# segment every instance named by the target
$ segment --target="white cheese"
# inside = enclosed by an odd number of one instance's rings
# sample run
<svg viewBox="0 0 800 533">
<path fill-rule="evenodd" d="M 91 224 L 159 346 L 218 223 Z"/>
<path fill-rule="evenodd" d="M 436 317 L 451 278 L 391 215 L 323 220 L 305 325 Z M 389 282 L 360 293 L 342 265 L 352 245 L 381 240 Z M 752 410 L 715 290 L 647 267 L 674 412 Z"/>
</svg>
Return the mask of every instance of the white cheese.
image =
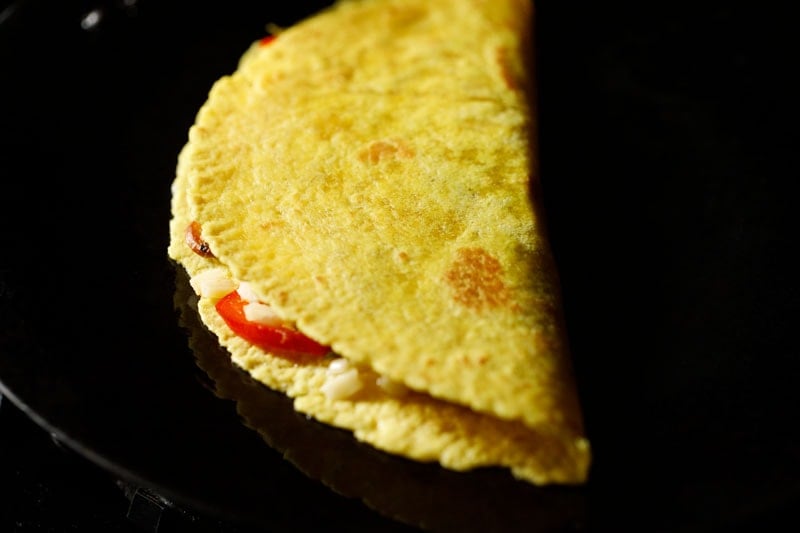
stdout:
<svg viewBox="0 0 800 533">
<path fill-rule="evenodd" d="M 259 301 L 259 297 L 253 288 L 251 283 L 242 280 L 239 284 L 237 291 L 242 299 L 249 302 L 254 302 Z"/>
<path fill-rule="evenodd" d="M 284 324 L 282 320 L 273 310 L 268 304 L 252 301 L 243 306 L 243 310 L 245 317 L 248 321 L 264 325 L 279 325 Z"/>
<path fill-rule="evenodd" d="M 341 373 L 328 374 L 325 382 L 321 388 L 322 392 L 331 400 L 339 400 L 348 398 L 357 392 L 362 388 L 362 384 L 357 368 L 351 368 Z"/>
<path fill-rule="evenodd" d="M 346 371 L 350 368 L 350 364 L 348 360 L 340 357 L 335 359 L 328 365 L 327 370 L 328 375 L 340 374 Z"/>
<path fill-rule="evenodd" d="M 202 297 L 213 299 L 219 299 L 236 289 L 236 283 L 227 275 L 226 270 L 220 267 L 208 269 L 191 278 L 190 283 L 196 294 Z"/>
</svg>

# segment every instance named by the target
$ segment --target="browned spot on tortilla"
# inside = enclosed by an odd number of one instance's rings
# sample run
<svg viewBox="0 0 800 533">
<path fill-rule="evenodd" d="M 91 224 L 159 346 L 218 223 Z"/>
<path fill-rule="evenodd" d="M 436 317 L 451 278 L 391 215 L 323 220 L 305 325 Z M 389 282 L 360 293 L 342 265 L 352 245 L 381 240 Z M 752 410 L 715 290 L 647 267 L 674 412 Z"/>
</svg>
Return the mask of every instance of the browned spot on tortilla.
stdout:
<svg viewBox="0 0 800 533">
<path fill-rule="evenodd" d="M 497 308 L 508 304 L 510 299 L 509 289 L 504 285 L 502 266 L 499 260 L 482 248 L 462 248 L 458 250 L 456 259 L 445 274 L 445 280 L 453 291 L 453 299 L 458 303 L 472 309 Z"/>
<path fill-rule="evenodd" d="M 464 354 L 461 358 L 461 362 L 466 366 L 475 366 L 473 365 L 481 366 L 485 365 L 489 361 L 489 357 L 486 355 L 481 355 L 476 358 L 472 358 Z"/>
<path fill-rule="evenodd" d="M 415 155 L 413 149 L 408 144 L 401 140 L 395 139 L 389 139 L 387 140 L 379 140 L 371 142 L 359 152 L 358 157 L 363 162 L 372 164 L 376 164 L 384 160 L 395 159 L 407 159 L 411 158 Z"/>
<path fill-rule="evenodd" d="M 276 294 L 278 304 L 281 305 L 286 305 L 286 304 L 288 300 L 288 293 L 284 291 L 281 291 Z"/>
<path fill-rule="evenodd" d="M 507 88 L 514 90 L 519 87 L 518 81 L 509 62 L 509 51 L 505 48 L 501 47 L 496 50 L 496 61 L 499 67 L 501 76 Z"/>
<path fill-rule="evenodd" d="M 262 222 L 259 226 L 263 229 L 267 231 L 279 230 L 283 229 L 286 225 L 285 221 L 279 220 L 274 220 L 270 221 Z"/>
</svg>

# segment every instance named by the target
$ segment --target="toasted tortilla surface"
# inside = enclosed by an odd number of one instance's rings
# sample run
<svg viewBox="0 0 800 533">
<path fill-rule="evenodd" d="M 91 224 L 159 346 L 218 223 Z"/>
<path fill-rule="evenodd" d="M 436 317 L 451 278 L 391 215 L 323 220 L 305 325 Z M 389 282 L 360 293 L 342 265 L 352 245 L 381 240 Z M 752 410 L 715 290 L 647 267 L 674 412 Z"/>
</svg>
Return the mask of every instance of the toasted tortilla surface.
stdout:
<svg viewBox="0 0 800 533">
<path fill-rule="evenodd" d="M 529 104 L 532 78 L 528 61 L 532 8 L 528 1 L 434 0 L 352 0 L 342 2 L 282 32 L 267 47 L 256 43 L 244 54 L 237 71 L 215 83 L 181 153 L 173 189 L 170 254 L 192 277 L 209 268 L 224 268 L 235 280 L 246 281 L 284 318 L 355 365 L 407 385 L 412 393 L 393 397 L 370 383 L 352 398 L 333 400 L 321 393 L 327 362 L 300 364 L 266 353 L 234 335 L 215 311 L 212 299 L 199 299 L 201 317 L 240 366 L 261 382 L 293 397 L 297 409 L 325 423 L 353 431 L 355 437 L 382 450 L 458 470 L 487 466 L 509 467 L 516 477 L 538 484 L 585 482 L 590 460 L 562 322 L 558 279 L 536 201 L 535 115 Z M 196 256 L 184 242 L 185 227 L 198 221 L 215 258 Z"/>
</svg>

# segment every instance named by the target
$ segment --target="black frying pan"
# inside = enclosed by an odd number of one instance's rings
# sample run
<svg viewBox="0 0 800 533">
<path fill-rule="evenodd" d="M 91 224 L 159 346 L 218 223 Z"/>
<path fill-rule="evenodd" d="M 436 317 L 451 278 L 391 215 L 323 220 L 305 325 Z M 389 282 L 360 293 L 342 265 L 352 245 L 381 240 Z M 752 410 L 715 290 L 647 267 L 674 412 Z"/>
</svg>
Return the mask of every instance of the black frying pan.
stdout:
<svg viewBox="0 0 800 533">
<path fill-rule="evenodd" d="M 45 2 L 32 0 L 0 3 L 0 200 L 0 392 L 70 447 L 120 477 L 188 507 L 276 531 L 339 524 L 349 530 L 550 530 L 749 531 L 774 526 L 800 503 L 800 441 L 794 411 L 797 405 L 797 266 L 789 252 L 796 245 L 792 172 L 778 128 L 782 66 L 770 50 L 784 45 L 781 14 L 766 16 L 733 6 L 653 13 L 598 6 L 581 10 L 540 1 L 537 22 L 541 172 L 550 231 L 561 272 L 573 355 L 596 461 L 586 488 L 532 488 L 491 469 L 461 475 L 391 457 L 361 446 L 343 432 L 298 417 L 284 398 L 255 384 L 234 367 L 185 306 L 185 280 L 166 257 L 170 186 L 178 150 L 214 79 L 233 70 L 240 54 L 272 22 L 289 25 L 327 2 L 260 3 L 134 2 Z"/>
</svg>

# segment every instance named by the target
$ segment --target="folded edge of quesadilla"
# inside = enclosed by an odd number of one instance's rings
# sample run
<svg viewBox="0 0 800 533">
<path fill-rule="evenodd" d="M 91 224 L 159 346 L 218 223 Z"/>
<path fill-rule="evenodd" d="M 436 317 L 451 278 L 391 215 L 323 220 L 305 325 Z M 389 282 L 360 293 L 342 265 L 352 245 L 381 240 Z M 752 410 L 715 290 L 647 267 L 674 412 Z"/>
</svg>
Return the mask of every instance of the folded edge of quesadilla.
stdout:
<svg viewBox="0 0 800 533">
<path fill-rule="evenodd" d="M 295 408 L 321 421 L 353 432 L 356 438 L 388 452 L 458 470 L 489 466 L 509 467 L 516 477 L 538 484 L 585 482 L 590 460 L 561 324 L 556 276 L 545 237 L 529 195 L 533 167 L 529 115 L 523 88 L 530 82 L 521 66 L 528 2 L 483 2 L 348 1 L 281 33 L 273 45 L 248 49 L 237 72 L 215 84 L 181 153 L 174 185 L 169 255 L 195 279 L 212 270 L 237 283 L 245 280 L 284 318 L 349 361 L 360 372 L 364 386 L 350 397 L 332 398 L 324 393 L 330 358 L 300 363 L 264 352 L 232 333 L 214 308 L 215 298 L 201 297 L 197 308 L 203 321 L 232 355 L 234 362 L 264 384 L 294 398 Z M 199 257 L 185 243 L 186 227 L 198 221 L 215 257 Z M 403 385 L 393 391 L 379 385 L 381 380 Z M 456 62 L 461 70 L 447 71 L 448 62 Z"/>
</svg>

